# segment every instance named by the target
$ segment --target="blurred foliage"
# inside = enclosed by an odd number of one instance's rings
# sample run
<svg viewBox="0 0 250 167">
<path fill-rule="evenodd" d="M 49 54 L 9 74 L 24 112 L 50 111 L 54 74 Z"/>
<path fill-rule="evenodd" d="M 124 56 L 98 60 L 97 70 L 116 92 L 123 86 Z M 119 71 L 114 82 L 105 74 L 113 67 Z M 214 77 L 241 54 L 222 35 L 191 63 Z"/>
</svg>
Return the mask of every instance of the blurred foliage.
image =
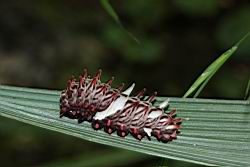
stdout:
<svg viewBox="0 0 250 167">
<path fill-rule="evenodd" d="M 208 16 L 216 15 L 219 10 L 219 2 L 221 1 L 215 0 L 206 0 L 208 1 L 192 0 L 186 1 L 180 0 L 176 0 L 175 2 L 178 7 L 179 7 L 181 11 L 191 16 L 197 17 Z"/>
<path fill-rule="evenodd" d="M 8 1 L 0 1 L 0 83 L 12 85 L 59 89 L 63 89 L 68 78 L 72 75 L 78 76 L 86 66 L 94 74 L 98 67 L 103 69 L 103 81 L 114 75 L 116 77 L 115 84 L 122 82 L 128 83 L 137 82 L 136 90 L 147 87 L 149 93 L 157 89 L 161 95 L 182 96 L 188 87 L 199 74 L 215 59 L 250 30 L 250 2 L 246 0 L 239 1 L 235 0 L 209 0 L 205 1 L 193 0 L 187 1 L 175 0 L 142 0 L 110 1 L 116 10 L 124 26 L 140 40 L 141 44 L 137 44 L 118 27 L 102 7 L 99 1 L 84 0 L 60 1 L 38 0 L 34 1 L 28 0 L 18 1 L 12 0 Z M 114 151 L 106 147 L 26 125 L 6 119 L 0 117 L 1 154 L 0 158 L 2 166 L 30 166 L 49 163 L 57 159 L 70 158 L 80 154 L 84 154 L 90 150 L 103 150 Z M 221 69 L 204 90 L 202 97 L 243 99 L 250 72 L 250 61 L 249 57 L 250 51 L 250 41 L 248 38 L 242 45 L 230 61 Z M 181 166 L 180 162 L 171 162 L 168 166 Z M 151 167 L 157 160 L 146 163 Z"/>
</svg>

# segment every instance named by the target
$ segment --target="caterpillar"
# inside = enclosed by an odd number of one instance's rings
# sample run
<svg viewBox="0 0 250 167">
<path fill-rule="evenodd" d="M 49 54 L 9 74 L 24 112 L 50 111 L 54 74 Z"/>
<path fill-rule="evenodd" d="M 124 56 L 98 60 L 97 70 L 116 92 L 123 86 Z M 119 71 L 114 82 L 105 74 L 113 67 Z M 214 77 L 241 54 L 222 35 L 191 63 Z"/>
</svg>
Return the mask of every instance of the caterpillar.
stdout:
<svg viewBox="0 0 250 167">
<path fill-rule="evenodd" d="M 93 78 L 89 77 L 86 69 L 84 69 L 84 73 L 80 76 L 78 81 L 73 77 L 68 81 L 66 89 L 62 91 L 60 98 L 60 118 L 64 116 L 73 119 L 77 119 L 79 124 L 85 121 L 92 123 L 93 129 L 98 130 L 103 128 L 106 133 L 111 134 L 116 131 L 118 136 L 124 137 L 130 134 L 139 141 L 146 137 L 151 141 L 151 136 L 155 136 L 157 140 L 165 143 L 177 139 L 177 135 L 181 127 L 180 125 L 183 120 L 182 118 L 174 118 L 176 113 L 175 109 L 168 113 L 164 113 L 164 108 L 168 107 L 168 100 L 164 101 L 159 106 L 155 106 L 151 103 L 156 99 L 157 92 L 146 98 L 144 96 L 145 88 L 134 96 L 130 96 L 131 93 L 135 85 L 134 83 L 123 92 L 124 83 L 115 88 L 111 87 L 114 77 L 104 83 L 100 80 L 102 71 L 100 69 Z"/>
</svg>

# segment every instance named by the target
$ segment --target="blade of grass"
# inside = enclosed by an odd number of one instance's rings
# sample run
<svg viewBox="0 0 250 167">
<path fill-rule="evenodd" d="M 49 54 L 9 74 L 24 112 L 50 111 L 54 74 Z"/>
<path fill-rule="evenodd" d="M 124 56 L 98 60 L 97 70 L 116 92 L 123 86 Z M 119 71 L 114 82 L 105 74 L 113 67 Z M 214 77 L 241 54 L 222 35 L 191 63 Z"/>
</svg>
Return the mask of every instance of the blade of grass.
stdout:
<svg viewBox="0 0 250 167">
<path fill-rule="evenodd" d="M 244 99 L 246 100 L 250 100 L 250 76 L 248 82 L 247 87 L 245 93 Z"/>
<path fill-rule="evenodd" d="M 194 98 L 198 97 L 198 96 L 207 84 L 208 82 L 212 77 L 218 70 L 226 61 L 226 60 L 230 58 L 232 54 L 236 51 L 239 45 L 249 36 L 250 32 L 249 32 L 238 42 L 234 46 L 224 53 L 211 64 L 210 65 L 200 76 L 193 84 L 184 95 L 183 98 L 185 98 L 195 92 L 195 93 L 193 97 Z M 247 97 L 250 85 L 250 79 L 247 87 L 245 97 Z M 167 165 L 167 160 L 165 159 L 163 159 L 161 163 L 161 166 Z"/>
<path fill-rule="evenodd" d="M 133 137 L 129 136 L 124 139 L 115 134 L 109 135 L 102 131 L 94 131 L 89 123 L 77 124 L 75 120 L 71 120 L 66 118 L 59 119 L 59 96 L 60 92 L 36 89 L 21 88 L 5 86 L 0 86 L 0 115 L 6 117 L 24 122 L 30 124 L 59 132 L 78 137 L 87 140 L 98 143 L 126 149 L 134 151 L 157 156 L 212 166 L 216 165 L 225 166 L 250 166 L 250 106 L 249 101 L 220 100 L 177 98 L 170 98 L 171 108 L 176 108 L 180 117 L 190 118 L 182 123 L 183 127 L 177 140 L 166 144 L 158 142 L 154 137 L 151 141 L 145 140 L 140 142 L 136 141 Z M 166 99 L 168 97 L 158 97 L 156 105 Z"/>
<path fill-rule="evenodd" d="M 228 50 L 225 52 L 219 57 L 211 64 L 207 67 L 204 71 L 197 79 L 188 90 L 184 95 L 183 98 L 185 98 L 189 96 L 195 92 L 196 91 L 194 98 L 196 98 L 200 93 L 206 85 L 208 82 L 212 77 L 219 69 L 232 55 L 237 50 L 239 46 L 250 34 L 250 32 L 248 32 L 243 38 L 232 47 Z"/>
<path fill-rule="evenodd" d="M 122 30 L 123 31 L 138 44 L 140 44 L 140 41 L 130 32 L 125 28 L 119 18 L 119 17 L 113 8 L 110 4 L 109 0 L 100 0 L 100 2 L 102 6 L 105 10 L 113 19 L 119 26 Z"/>
<path fill-rule="evenodd" d="M 110 6 L 109 0 L 100 0 L 100 2 L 102 6 L 106 11 L 113 19 L 119 26 L 122 26 L 122 24 L 120 20 L 118 15 L 116 13 L 111 5 Z"/>
</svg>

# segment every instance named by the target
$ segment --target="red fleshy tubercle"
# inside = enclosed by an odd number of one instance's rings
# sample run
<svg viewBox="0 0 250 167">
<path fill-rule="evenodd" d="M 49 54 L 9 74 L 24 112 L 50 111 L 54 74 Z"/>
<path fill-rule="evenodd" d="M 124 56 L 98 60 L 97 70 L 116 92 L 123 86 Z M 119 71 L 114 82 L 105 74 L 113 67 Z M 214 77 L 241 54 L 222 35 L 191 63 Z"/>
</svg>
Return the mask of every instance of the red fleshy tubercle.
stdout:
<svg viewBox="0 0 250 167">
<path fill-rule="evenodd" d="M 153 135 L 158 141 L 167 142 L 177 139 L 177 136 L 181 127 L 180 125 L 183 120 L 182 118 L 174 118 L 176 111 L 175 109 L 168 113 L 164 113 L 164 108 L 168 107 L 168 100 L 164 101 L 158 107 L 151 104 L 156 98 L 157 92 L 143 100 L 144 98 L 145 88 L 134 96 L 130 96 L 135 84 L 133 84 L 125 91 L 121 92 L 124 86 L 123 83 L 116 88 L 112 88 L 111 85 L 115 77 L 113 77 L 105 83 L 101 82 L 101 75 L 102 71 L 98 70 L 94 77 L 90 78 L 88 75 L 87 69 L 84 69 L 84 73 L 80 76 L 78 81 L 73 77 L 68 81 L 66 89 L 62 91 L 60 99 L 60 117 L 64 116 L 73 119 L 77 119 L 79 123 L 86 121 L 92 124 L 93 129 L 98 130 L 103 128 L 106 133 L 111 134 L 116 132 L 118 136 L 124 137 L 130 134 L 139 141 L 146 137 L 150 140 Z"/>
</svg>

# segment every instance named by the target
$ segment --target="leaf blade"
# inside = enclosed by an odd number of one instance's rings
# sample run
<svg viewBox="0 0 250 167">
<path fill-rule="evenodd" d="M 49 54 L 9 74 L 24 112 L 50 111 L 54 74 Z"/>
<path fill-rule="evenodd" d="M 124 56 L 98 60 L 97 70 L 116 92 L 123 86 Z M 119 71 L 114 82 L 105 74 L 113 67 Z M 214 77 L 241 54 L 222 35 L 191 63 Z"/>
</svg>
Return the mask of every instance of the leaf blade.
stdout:
<svg viewBox="0 0 250 167">
<path fill-rule="evenodd" d="M 246 100 L 250 100 L 250 76 L 249 78 L 246 89 L 244 99 Z"/>
<path fill-rule="evenodd" d="M 118 15 L 113 8 L 109 2 L 109 0 L 100 0 L 100 2 L 102 6 L 105 10 L 113 19 L 119 26 L 122 30 L 123 31 L 132 39 L 138 44 L 140 44 L 140 41 L 130 32 L 125 28 L 120 20 L 119 16 Z"/>
<path fill-rule="evenodd" d="M 196 98 L 200 93 L 206 85 L 208 82 L 220 68 L 236 51 L 241 43 L 250 35 L 250 32 L 249 32 L 233 46 L 228 50 L 225 52 L 220 56 L 205 69 L 204 71 L 195 81 L 186 92 L 183 97 L 184 98 L 188 97 L 189 96 L 196 91 L 194 98 Z"/>
<path fill-rule="evenodd" d="M 210 165 L 239 166 L 249 166 L 250 135 L 249 128 L 250 130 L 249 116 L 249 101 L 243 101 L 214 100 L 194 99 L 170 98 L 171 108 L 177 108 L 179 117 L 189 118 L 189 121 L 184 121 L 182 132 L 176 141 L 167 144 L 161 143 L 153 139 L 150 141 L 144 140 L 139 143 L 129 135 L 125 140 L 114 134 L 110 136 L 101 131 L 94 131 L 88 123 L 78 125 L 76 121 L 65 118 L 60 119 L 58 114 L 59 110 L 59 91 L 43 92 L 42 90 L 34 91 L 35 89 L 20 89 L 9 87 L 8 88 L 0 86 L 0 115 L 38 126 L 59 132 L 78 137 L 94 142 L 144 153 L 157 156 L 201 164 Z M 240 140 L 230 137 L 235 135 L 245 136 Z M 160 103 L 168 97 L 159 97 L 156 103 Z M 239 120 L 239 122 L 229 121 L 231 115 L 234 120 Z M 239 132 L 239 128 L 243 129 L 245 133 Z M 220 121 L 215 120 L 216 117 L 221 118 Z M 198 117 L 202 118 L 202 121 L 199 121 Z M 204 124 L 207 120 L 208 124 Z"/>
</svg>

